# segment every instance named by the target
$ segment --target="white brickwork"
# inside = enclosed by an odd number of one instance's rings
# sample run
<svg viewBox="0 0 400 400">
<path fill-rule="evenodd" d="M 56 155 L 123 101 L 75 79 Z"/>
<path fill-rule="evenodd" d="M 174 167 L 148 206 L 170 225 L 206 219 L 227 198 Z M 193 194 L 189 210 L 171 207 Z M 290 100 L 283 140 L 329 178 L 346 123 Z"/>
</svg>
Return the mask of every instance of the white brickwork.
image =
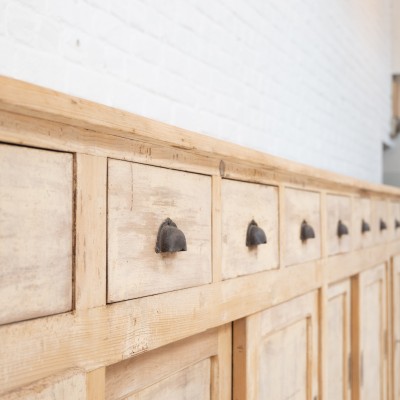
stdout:
<svg viewBox="0 0 400 400">
<path fill-rule="evenodd" d="M 381 141 L 389 131 L 390 113 L 390 34 L 391 0 L 112 0 L 0 0 L 0 74 L 17 78 L 112 106 L 287 158 L 371 181 L 380 181 L 382 173 Z"/>
</svg>

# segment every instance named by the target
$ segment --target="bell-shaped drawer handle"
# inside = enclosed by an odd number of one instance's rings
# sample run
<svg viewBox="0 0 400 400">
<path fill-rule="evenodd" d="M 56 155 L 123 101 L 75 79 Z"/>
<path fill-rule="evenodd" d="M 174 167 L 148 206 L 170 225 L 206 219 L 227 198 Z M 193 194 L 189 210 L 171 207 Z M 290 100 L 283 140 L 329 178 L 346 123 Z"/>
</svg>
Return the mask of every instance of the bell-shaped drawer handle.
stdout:
<svg viewBox="0 0 400 400">
<path fill-rule="evenodd" d="M 302 241 L 305 241 L 312 238 L 315 238 L 315 234 L 314 230 L 311 225 L 310 225 L 304 220 L 301 225 L 301 232 L 300 237 Z"/>
<path fill-rule="evenodd" d="M 361 231 L 363 233 L 365 233 L 370 231 L 370 226 L 364 219 L 362 220 Z"/>
<path fill-rule="evenodd" d="M 257 246 L 261 244 L 266 244 L 267 242 L 267 238 L 265 232 L 258 225 L 253 219 L 249 224 L 248 226 L 246 238 L 246 246 L 250 247 L 253 246 Z"/>
<path fill-rule="evenodd" d="M 170 218 L 167 218 L 160 226 L 158 232 L 156 245 L 155 250 L 156 253 L 177 252 L 183 251 L 187 251 L 186 239 L 184 234 Z"/>
<path fill-rule="evenodd" d="M 395 229 L 396 229 L 400 228 L 400 222 L 397 218 L 395 221 Z"/>
<path fill-rule="evenodd" d="M 349 234 L 348 227 L 340 220 L 338 222 L 337 231 L 337 235 L 340 239 L 343 235 L 347 235 Z"/>
<path fill-rule="evenodd" d="M 387 225 L 386 225 L 385 221 L 382 220 L 384 219 L 380 219 L 380 231 L 386 230 L 387 229 Z"/>
</svg>

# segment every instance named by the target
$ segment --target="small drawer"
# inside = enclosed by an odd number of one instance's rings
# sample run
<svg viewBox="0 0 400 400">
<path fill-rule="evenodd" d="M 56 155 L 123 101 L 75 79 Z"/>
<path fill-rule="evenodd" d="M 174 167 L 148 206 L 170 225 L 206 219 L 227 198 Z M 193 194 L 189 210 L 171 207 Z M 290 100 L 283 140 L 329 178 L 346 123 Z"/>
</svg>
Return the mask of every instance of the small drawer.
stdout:
<svg viewBox="0 0 400 400">
<path fill-rule="evenodd" d="M 72 254 L 73 248 L 72 239 L 73 217 L 73 158 L 71 154 L 1 144 L 0 149 L 0 299 L 0 324 L 8 323 L 65 312 L 72 309 Z"/>
<path fill-rule="evenodd" d="M 374 241 L 377 245 L 388 241 L 392 239 L 394 231 L 394 227 L 392 223 L 392 218 L 390 214 L 389 204 L 388 201 L 381 199 L 377 199 L 373 201 L 373 225 L 372 229 L 374 234 Z"/>
<path fill-rule="evenodd" d="M 368 247 L 373 244 L 373 223 L 372 210 L 371 199 L 364 197 L 355 197 L 353 200 L 353 222 L 352 243 L 355 250 Z"/>
<path fill-rule="evenodd" d="M 141 297 L 205 284 L 211 282 L 211 178 L 207 176 L 134 163 L 110 159 L 108 163 L 108 276 L 107 280 L 108 294 L 108 302 L 113 302 Z M 184 248 L 182 240 L 186 240 L 187 251 L 179 251 Z M 164 228 L 159 229 L 165 221 Z"/>
<path fill-rule="evenodd" d="M 321 254 L 320 214 L 320 193 L 303 190 L 287 188 L 285 192 L 285 265 L 288 266 L 320 258 Z"/>
<path fill-rule="evenodd" d="M 391 204 L 392 213 L 391 211 L 392 218 L 392 222 L 391 223 L 393 224 L 394 232 L 393 236 L 396 240 L 400 238 L 400 202 L 398 201 L 392 201 Z"/>
<path fill-rule="evenodd" d="M 223 279 L 232 278 L 278 267 L 279 262 L 278 241 L 278 192 L 276 187 L 223 179 L 221 191 L 222 203 L 222 273 Z M 265 234 L 266 243 L 263 234 Z"/>
<path fill-rule="evenodd" d="M 351 238 L 352 234 L 351 229 L 351 199 L 347 196 L 328 194 L 326 198 L 327 220 L 327 230 L 326 234 L 328 255 L 333 255 L 350 251 L 351 247 Z"/>
</svg>

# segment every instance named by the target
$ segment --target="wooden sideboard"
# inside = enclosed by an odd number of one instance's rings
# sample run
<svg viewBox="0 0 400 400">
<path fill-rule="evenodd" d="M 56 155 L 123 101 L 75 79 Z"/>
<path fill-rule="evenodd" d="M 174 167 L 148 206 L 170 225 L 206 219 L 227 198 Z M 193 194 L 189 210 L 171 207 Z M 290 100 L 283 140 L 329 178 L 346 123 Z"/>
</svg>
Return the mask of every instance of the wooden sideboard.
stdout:
<svg viewBox="0 0 400 400">
<path fill-rule="evenodd" d="M 213 399 L 258 400 L 315 399 L 377 400 L 400 399 L 400 189 L 361 181 L 292 162 L 2 76 L 0 88 L 0 399 L 49 399 L 94 400 L 141 399 L 200 400 Z"/>
</svg>

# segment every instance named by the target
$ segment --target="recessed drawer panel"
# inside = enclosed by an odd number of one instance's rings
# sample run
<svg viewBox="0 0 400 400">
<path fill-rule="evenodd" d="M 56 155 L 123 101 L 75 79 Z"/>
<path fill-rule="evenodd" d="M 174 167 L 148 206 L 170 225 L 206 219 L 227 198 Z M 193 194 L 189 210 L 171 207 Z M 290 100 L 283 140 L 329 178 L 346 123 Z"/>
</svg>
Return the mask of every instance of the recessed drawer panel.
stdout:
<svg viewBox="0 0 400 400">
<path fill-rule="evenodd" d="M 320 194 L 316 192 L 287 188 L 285 191 L 285 265 L 290 265 L 320 258 L 321 254 L 320 215 Z"/>
<path fill-rule="evenodd" d="M 211 177 L 117 160 L 108 160 L 108 302 L 115 302 L 204 284 L 211 282 Z M 181 251 L 185 246 L 187 251 Z"/>
<path fill-rule="evenodd" d="M 222 271 L 223 279 L 231 278 L 270 269 L 277 267 L 279 262 L 278 243 L 278 193 L 276 187 L 264 185 L 228 180 L 223 179 L 222 184 Z"/>
<path fill-rule="evenodd" d="M 327 215 L 327 247 L 328 255 L 332 255 L 350 251 L 351 245 L 351 199 L 345 196 L 328 194 L 326 199 Z"/>
<path fill-rule="evenodd" d="M 69 311 L 72 307 L 72 241 L 73 197 L 73 158 L 71 154 L 7 145 L 0 145 L 0 304 L 0 324 L 18 321 Z"/>
<path fill-rule="evenodd" d="M 373 225 L 372 229 L 375 235 L 375 239 L 374 241 L 377 245 L 388 241 L 392 239 L 394 231 L 394 227 L 392 223 L 393 218 L 391 217 L 389 207 L 388 201 L 384 200 L 377 200 L 379 199 L 373 201 Z"/>
<path fill-rule="evenodd" d="M 369 198 L 361 197 L 355 197 L 353 200 L 353 235 L 352 239 L 353 249 L 365 248 L 372 245 L 373 241 L 373 235 L 372 228 L 373 222 L 371 206 L 371 201 Z"/>
</svg>

